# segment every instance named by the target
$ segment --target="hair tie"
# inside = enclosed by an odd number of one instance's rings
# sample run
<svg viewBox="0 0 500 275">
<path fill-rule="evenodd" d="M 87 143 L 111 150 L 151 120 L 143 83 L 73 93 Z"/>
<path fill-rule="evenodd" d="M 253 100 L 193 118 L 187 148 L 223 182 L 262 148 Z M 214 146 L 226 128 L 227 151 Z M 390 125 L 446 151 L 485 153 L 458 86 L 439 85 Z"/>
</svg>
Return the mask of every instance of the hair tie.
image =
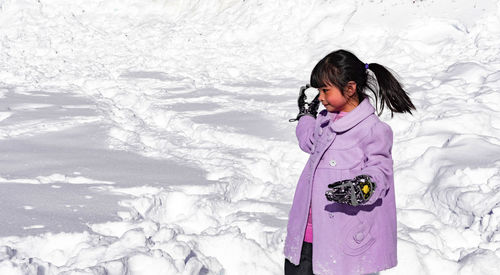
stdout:
<svg viewBox="0 0 500 275">
<path fill-rule="evenodd" d="M 366 70 L 369 69 L 369 64 L 367 63 L 365 63 L 365 68 Z"/>
</svg>

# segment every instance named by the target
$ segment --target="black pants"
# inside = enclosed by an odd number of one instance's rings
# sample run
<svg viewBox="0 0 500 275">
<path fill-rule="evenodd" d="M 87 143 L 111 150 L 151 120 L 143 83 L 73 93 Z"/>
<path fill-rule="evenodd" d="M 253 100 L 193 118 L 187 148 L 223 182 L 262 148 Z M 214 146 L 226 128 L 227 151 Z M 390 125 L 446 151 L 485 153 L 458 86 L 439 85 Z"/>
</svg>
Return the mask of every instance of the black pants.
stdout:
<svg viewBox="0 0 500 275">
<path fill-rule="evenodd" d="M 303 242 L 303 245 L 299 265 L 295 265 L 291 263 L 288 259 L 285 259 L 285 266 L 284 264 L 285 275 L 314 275 L 312 269 L 312 243 Z M 368 275 L 379 275 L 378 271 L 377 273 L 365 274 Z"/>
<path fill-rule="evenodd" d="M 291 263 L 288 259 L 285 259 L 285 266 L 284 264 L 285 275 L 313 275 L 312 266 L 312 244 L 307 242 L 303 242 L 303 243 L 299 265 L 295 265 Z"/>
</svg>

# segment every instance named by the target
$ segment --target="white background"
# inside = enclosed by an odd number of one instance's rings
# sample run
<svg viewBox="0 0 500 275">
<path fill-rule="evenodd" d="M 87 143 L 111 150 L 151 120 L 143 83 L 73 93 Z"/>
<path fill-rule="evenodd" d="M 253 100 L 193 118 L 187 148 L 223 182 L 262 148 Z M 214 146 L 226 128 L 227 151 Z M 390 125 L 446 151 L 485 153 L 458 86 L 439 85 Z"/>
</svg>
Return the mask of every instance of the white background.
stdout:
<svg viewBox="0 0 500 275">
<path fill-rule="evenodd" d="M 121 274 L 282 274 L 284 241 L 288 214 L 297 180 L 308 156 L 297 147 L 293 124 L 287 121 L 297 115 L 296 100 L 299 86 L 307 83 L 313 66 L 329 52 L 341 48 L 352 50 L 363 62 L 384 64 L 397 73 L 417 108 L 413 116 L 383 114 L 380 118 L 392 126 L 395 138 L 393 151 L 398 218 L 398 266 L 380 274 L 497 274 L 500 257 L 500 111 L 500 5 L 498 1 L 407 0 L 351 1 L 177 0 L 69 1 L 1 0 L 0 11 L 0 274 Z"/>
</svg>

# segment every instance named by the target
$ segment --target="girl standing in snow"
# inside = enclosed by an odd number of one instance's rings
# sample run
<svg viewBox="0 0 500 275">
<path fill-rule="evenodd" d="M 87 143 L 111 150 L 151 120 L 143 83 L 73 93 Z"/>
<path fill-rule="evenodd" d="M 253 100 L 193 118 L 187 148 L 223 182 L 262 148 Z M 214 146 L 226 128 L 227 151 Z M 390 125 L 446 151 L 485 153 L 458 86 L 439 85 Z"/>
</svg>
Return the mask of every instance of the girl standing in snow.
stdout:
<svg viewBox="0 0 500 275">
<path fill-rule="evenodd" d="M 396 224 L 396 213 L 393 176 L 393 162 L 391 154 L 393 135 L 391 128 L 379 119 L 365 91 L 370 90 L 375 94 L 375 102 L 380 102 L 379 115 L 386 105 L 393 112 L 401 113 L 408 112 L 415 108 L 409 97 L 395 77 L 383 66 L 376 63 L 364 64 L 353 54 L 344 50 L 339 50 L 326 55 L 313 69 L 310 81 L 311 85 L 319 90 L 319 94 L 308 104 L 305 91 L 306 87 L 302 87 L 299 98 L 299 114 L 295 120 L 299 121 L 296 130 L 300 148 L 311 155 L 298 181 L 292 207 L 290 211 L 284 251 L 285 255 L 285 274 L 316 274 L 327 275 L 332 274 L 353 275 L 373 273 L 396 266 L 397 262 L 396 243 L 397 239 Z M 317 114 L 319 102 L 323 104 L 326 109 Z M 369 72 L 374 73 L 375 79 Z"/>
</svg>

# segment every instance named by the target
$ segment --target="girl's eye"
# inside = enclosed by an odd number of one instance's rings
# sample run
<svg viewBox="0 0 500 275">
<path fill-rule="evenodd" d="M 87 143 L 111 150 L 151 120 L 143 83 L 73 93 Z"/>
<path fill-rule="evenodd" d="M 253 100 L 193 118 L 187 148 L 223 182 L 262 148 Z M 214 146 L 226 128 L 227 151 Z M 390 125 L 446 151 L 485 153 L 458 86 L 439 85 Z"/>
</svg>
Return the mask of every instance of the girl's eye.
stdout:
<svg viewBox="0 0 500 275">
<path fill-rule="evenodd" d="M 328 90 L 329 89 L 322 89 L 322 90 L 325 94 Z"/>
</svg>

